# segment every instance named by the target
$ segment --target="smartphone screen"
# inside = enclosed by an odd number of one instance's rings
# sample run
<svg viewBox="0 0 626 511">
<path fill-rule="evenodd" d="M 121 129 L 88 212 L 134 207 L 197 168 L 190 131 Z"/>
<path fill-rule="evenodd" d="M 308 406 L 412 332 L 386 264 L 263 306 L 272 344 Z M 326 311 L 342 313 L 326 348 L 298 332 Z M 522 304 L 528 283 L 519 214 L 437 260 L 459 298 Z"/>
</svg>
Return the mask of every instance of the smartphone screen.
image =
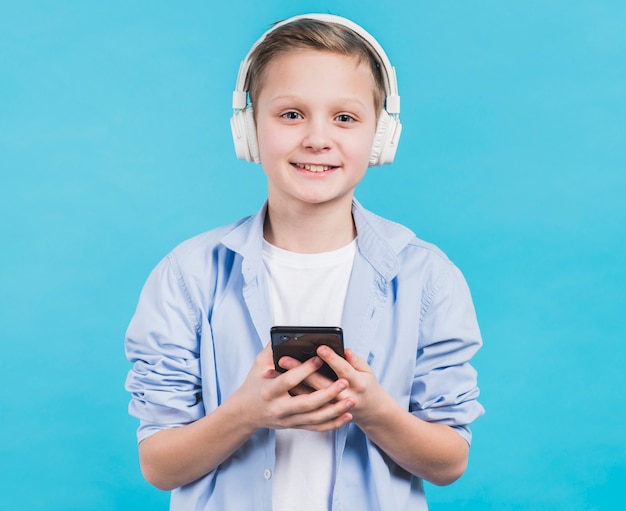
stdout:
<svg viewBox="0 0 626 511">
<path fill-rule="evenodd" d="M 275 367 L 277 371 L 284 372 L 283 368 L 279 367 L 278 362 L 282 356 L 289 356 L 303 362 L 316 355 L 317 348 L 322 345 L 328 346 L 344 358 L 343 333 L 341 327 L 308 327 L 286 326 L 273 326 L 271 330 L 271 340 Z M 318 372 L 331 379 L 336 380 L 338 376 L 325 362 Z"/>
</svg>

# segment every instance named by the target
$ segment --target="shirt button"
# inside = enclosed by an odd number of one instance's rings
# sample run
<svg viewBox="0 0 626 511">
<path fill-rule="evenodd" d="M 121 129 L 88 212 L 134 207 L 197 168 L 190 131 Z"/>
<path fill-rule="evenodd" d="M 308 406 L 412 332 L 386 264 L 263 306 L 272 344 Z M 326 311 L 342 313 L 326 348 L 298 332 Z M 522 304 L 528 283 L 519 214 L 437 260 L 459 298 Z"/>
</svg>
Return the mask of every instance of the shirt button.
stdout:
<svg viewBox="0 0 626 511">
<path fill-rule="evenodd" d="M 267 481 L 268 480 L 271 478 L 272 474 L 271 470 L 269 469 L 265 469 L 264 473 L 264 477 Z"/>
</svg>

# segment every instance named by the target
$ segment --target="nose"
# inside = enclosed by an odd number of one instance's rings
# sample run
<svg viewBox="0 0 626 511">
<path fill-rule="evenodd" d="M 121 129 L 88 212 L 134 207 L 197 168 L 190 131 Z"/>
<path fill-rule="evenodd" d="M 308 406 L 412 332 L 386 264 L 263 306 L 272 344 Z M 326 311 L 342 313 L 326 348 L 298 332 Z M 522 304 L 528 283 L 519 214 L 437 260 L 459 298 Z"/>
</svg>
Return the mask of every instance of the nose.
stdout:
<svg viewBox="0 0 626 511">
<path fill-rule="evenodd" d="M 305 133 L 302 142 L 303 146 L 307 149 L 316 152 L 322 152 L 332 148 L 332 139 L 330 133 L 330 128 L 324 120 L 318 119 L 311 119 L 307 124 Z"/>
</svg>

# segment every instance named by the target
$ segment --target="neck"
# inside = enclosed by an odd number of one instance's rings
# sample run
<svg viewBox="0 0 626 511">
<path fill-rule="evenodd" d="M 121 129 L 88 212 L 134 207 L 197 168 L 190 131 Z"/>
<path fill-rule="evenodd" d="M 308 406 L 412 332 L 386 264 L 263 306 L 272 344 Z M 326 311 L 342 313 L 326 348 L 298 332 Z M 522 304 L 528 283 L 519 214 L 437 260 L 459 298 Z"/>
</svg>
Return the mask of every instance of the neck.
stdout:
<svg viewBox="0 0 626 511">
<path fill-rule="evenodd" d="M 356 233 L 351 211 L 352 203 L 345 201 L 339 204 L 309 205 L 301 205 L 286 207 L 275 207 L 270 199 L 264 225 L 264 237 L 269 243 L 283 249 L 300 253 L 317 253 L 335 250 L 345 246 L 354 240 Z"/>
</svg>

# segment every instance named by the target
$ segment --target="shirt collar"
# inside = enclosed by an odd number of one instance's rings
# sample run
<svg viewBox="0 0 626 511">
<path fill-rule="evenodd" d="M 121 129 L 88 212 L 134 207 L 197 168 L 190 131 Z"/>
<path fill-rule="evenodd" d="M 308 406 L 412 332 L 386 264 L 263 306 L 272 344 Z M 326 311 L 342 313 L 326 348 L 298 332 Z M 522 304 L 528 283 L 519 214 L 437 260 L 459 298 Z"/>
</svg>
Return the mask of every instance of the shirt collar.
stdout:
<svg viewBox="0 0 626 511">
<path fill-rule="evenodd" d="M 415 236 L 412 231 L 401 225 L 378 216 L 365 209 L 357 200 L 353 198 L 352 212 L 358 234 L 357 241 L 358 250 L 367 261 L 387 280 L 393 279 L 399 270 L 398 254 Z M 263 225 L 267 209 L 267 200 L 257 213 L 242 220 L 222 238 L 222 243 L 227 247 L 242 256 L 244 260 L 242 271 L 246 280 L 254 275 L 262 260 Z"/>
<path fill-rule="evenodd" d="M 353 198 L 353 215 L 358 235 L 357 241 L 359 250 L 363 256 L 385 279 L 390 280 L 396 276 L 399 270 L 398 254 L 415 236 L 411 230 L 399 224 L 383 218 L 363 208 L 357 200 Z"/>
</svg>

